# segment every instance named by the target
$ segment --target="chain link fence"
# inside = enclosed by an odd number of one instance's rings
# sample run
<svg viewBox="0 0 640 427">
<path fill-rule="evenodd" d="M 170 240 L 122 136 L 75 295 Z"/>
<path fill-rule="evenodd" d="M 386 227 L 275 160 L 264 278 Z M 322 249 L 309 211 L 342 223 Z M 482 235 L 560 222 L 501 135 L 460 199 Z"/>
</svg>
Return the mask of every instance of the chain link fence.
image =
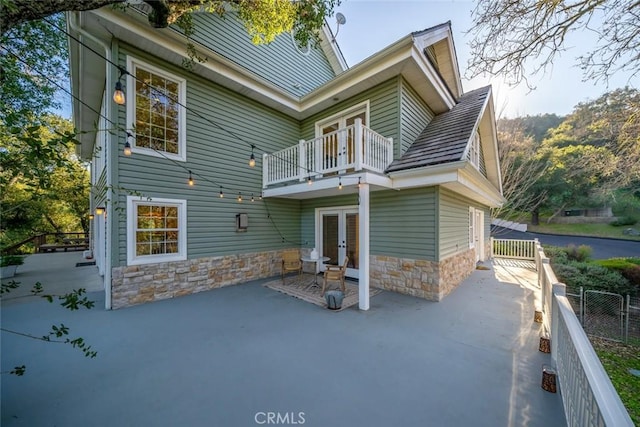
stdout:
<svg viewBox="0 0 640 427">
<path fill-rule="evenodd" d="M 640 297 L 632 297 L 603 291 L 587 290 L 580 288 L 578 293 L 567 292 L 567 297 L 575 313 L 587 334 L 592 336 L 614 341 L 623 342 L 634 345 L 640 346 Z"/>
</svg>

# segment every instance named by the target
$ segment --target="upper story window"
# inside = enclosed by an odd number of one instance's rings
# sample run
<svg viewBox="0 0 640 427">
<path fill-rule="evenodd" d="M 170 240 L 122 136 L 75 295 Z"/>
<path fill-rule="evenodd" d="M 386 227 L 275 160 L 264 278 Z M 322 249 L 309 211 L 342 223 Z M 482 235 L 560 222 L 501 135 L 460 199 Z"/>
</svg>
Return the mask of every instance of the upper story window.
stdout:
<svg viewBox="0 0 640 427">
<path fill-rule="evenodd" d="M 468 154 L 468 160 L 477 168 L 475 169 L 480 169 L 480 154 L 481 150 L 480 145 L 480 137 L 478 132 L 476 132 L 471 142 L 470 147 Z"/>
<path fill-rule="evenodd" d="M 132 151 L 144 154 L 166 157 L 182 161 L 186 160 L 186 131 L 185 110 L 182 106 L 186 105 L 186 80 L 144 62 L 128 57 L 127 62 L 127 69 L 131 75 L 128 78 L 128 87 L 136 90 L 127 90 L 127 123 L 134 131 L 135 139 L 132 145 Z"/>
</svg>

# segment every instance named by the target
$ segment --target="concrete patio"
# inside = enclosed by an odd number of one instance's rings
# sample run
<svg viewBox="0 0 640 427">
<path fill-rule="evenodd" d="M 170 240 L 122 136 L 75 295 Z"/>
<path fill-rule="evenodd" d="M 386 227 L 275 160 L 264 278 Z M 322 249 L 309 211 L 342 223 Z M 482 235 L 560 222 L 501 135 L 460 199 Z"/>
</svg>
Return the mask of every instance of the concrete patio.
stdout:
<svg viewBox="0 0 640 427">
<path fill-rule="evenodd" d="M 102 310 L 103 293 L 90 293 L 98 301 L 96 309 L 72 312 L 40 300 L 19 303 L 2 302 L 2 327 L 41 336 L 54 324 L 63 323 L 71 328 L 71 337 L 82 336 L 98 351 L 98 357 L 90 360 L 68 345 L 45 343 L 2 332 L 2 371 L 24 364 L 28 367 L 24 377 L 2 375 L 2 426 L 246 426 L 267 424 L 269 413 L 275 413 L 271 420 L 313 426 L 558 426 L 566 425 L 560 395 L 546 392 L 540 387 L 542 366 L 550 357 L 538 351 L 539 324 L 534 323 L 534 294 L 524 267 L 497 265 L 486 271 L 477 271 L 440 304 L 388 292 L 373 297 L 368 313 L 352 308 L 336 313 L 263 287 L 260 281 L 114 311 Z M 86 274 L 73 280 L 94 280 Z"/>
</svg>

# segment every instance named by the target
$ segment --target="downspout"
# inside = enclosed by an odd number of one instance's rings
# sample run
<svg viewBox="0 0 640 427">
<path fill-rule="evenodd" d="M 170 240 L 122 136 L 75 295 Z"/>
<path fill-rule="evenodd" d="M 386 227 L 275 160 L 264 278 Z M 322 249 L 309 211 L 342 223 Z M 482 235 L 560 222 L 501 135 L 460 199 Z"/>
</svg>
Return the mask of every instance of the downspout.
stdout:
<svg viewBox="0 0 640 427">
<path fill-rule="evenodd" d="M 68 22 L 71 29 L 81 35 L 93 41 L 104 49 L 106 61 L 105 64 L 105 76 L 106 80 L 104 96 L 105 100 L 105 108 L 103 112 L 106 119 L 107 123 L 112 123 L 112 110 L 107 93 L 108 88 L 113 86 L 112 65 L 113 61 L 111 47 L 105 42 L 80 27 L 79 22 L 79 12 L 68 12 Z M 111 241 L 113 210 L 113 203 L 105 203 L 105 210 L 106 231 L 104 236 L 105 252 L 105 269 L 104 273 L 105 299 L 105 309 L 110 310 L 112 305 L 111 296 L 111 278 L 112 274 L 111 257 L 111 245 L 106 243 Z M 112 173 L 110 161 L 111 151 L 111 143 L 105 143 L 105 155 L 107 172 L 106 179 L 107 191 L 111 191 L 112 185 Z M 108 139 L 112 138 L 107 131 Z"/>
</svg>

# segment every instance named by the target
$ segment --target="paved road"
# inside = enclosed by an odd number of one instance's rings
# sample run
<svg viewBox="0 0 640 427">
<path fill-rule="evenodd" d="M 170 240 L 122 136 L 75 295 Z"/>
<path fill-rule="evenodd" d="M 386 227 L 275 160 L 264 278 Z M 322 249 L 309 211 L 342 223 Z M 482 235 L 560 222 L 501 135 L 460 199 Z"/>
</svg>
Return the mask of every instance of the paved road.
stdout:
<svg viewBox="0 0 640 427">
<path fill-rule="evenodd" d="M 629 257 L 633 256 L 640 257 L 640 241 L 628 241 L 613 239 L 608 239 L 588 237 L 552 235 L 527 232 L 520 232 L 496 227 L 492 229 L 492 236 L 496 238 L 515 239 L 533 239 L 537 238 L 544 244 L 559 246 L 566 246 L 570 244 L 579 245 L 589 245 L 593 250 L 592 257 L 595 259 L 604 259 L 616 257 Z"/>
</svg>

